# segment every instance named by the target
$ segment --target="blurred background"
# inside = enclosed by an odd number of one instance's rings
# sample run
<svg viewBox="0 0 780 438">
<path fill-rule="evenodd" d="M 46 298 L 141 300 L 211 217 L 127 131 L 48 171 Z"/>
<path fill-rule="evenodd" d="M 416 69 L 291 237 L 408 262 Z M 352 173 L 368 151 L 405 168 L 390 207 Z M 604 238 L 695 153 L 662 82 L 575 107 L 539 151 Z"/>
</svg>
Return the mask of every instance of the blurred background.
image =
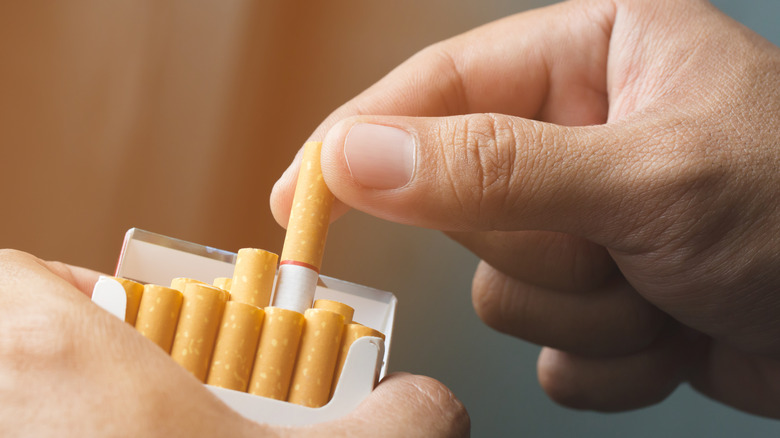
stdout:
<svg viewBox="0 0 780 438">
<path fill-rule="evenodd" d="M 0 217 L 0 246 L 25 250 L 46 259 L 55 259 L 108 272 L 113 269 L 125 230 L 132 226 L 232 251 L 249 245 L 280 252 L 284 232 L 272 219 L 268 205 L 270 189 L 308 135 L 326 115 L 423 47 L 503 16 L 553 2 L 540 0 L 331 1 L 327 2 L 179 1 L 159 2 L 76 0 L 68 2 L 3 2 L 0 7 L 0 195 L 5 202 Z M 498 333 L 481 324 L 471 307 L 470 281 L 478 259 L 437 232 L 389 224 L 353 211 L 332 227 L 322 273 L 397 293 L 399 304 L 390 368 L 433 376 L 448 385 L 465 404 L 471 415 L 474 436 L 590 437 L 779 436 L 780 423 L 741 413 L 712 402 L 684 386 L 658 406 L 620 414 L 603 414 L 565 410 L 548 400 L 537 384 L 535 366 L 538 347 Z M 775 0 L 715 0 L 716 6 L 780 45 L 780 3 Z"/>
</svg>

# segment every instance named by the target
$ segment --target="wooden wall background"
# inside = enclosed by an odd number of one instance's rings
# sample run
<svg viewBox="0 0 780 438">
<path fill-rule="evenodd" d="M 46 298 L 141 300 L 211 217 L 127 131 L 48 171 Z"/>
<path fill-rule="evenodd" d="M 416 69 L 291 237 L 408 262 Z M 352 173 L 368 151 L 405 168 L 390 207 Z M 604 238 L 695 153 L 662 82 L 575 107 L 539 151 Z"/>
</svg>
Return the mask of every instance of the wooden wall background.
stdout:
<svg viewBox="0 0 780 438">
<path fill-rule="evenodd" d="M 229 250 L 251 245 L 279 251 L 284 231 L 271 218 L 267 200 L 272 186 L 309 133 L 333 109 L 368 86 L 420 48 L 521 7 L 504 2 L 481 3 L 454 9 L 449 2 L 293 1 L 116 1 L 78 0 L 66 2 L 42 1 L 0 3 L 0 199 L 4 200 L 0 220 L 0 246 L 26 250 L 46 259 L 56 259 L 110 272 L 113 268 L 124 230 L 133 226 Z M 447 6 L 448 16 L 438 13 Z"/>
</svg>

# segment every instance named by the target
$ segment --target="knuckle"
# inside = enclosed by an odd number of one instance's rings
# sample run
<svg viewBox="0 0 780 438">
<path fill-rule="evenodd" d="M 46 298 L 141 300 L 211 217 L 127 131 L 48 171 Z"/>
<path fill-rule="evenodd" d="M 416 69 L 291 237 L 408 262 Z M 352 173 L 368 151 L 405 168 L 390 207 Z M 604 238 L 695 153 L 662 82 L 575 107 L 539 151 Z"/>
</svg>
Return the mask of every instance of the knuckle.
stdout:
<svg viewBox="0 0 780 438">
<path fill-rule="evenodd" d="M 73 336 L 73 327 L 61 316 L 52 312 L 21 312 L 8 315 L 0 322 L 0 332 L 5 333 L 0 339 L 0 356 L 4 364 L 23 371 L 53 363 L 57 363 L 66 367 L 75 348 L 75 342 L 76 336 Z"/>
<path fill-rule="evenodd" d="M 0 291 L 11 286 L 18 286 L 22 279 L 28 276 L 33 272 L 40 268 L 42 262 L 37 257 L 25 252 L 13 249 L 0 249 Z"/>
<path fill-rule="evenodd" d="M 450 119 L 444 123 L 438 134 L 438 140 L 445 148 L 444 158 L 447 165 L 446 169 L 454 194 L 458 199 L 463 210 L 459 213 L 472 217 L 484 228 L 496 228 L 498 217 L 505 215 L 516 177 L 514 171 L 517 158 L 515 126 L 510 118 L 491 114 L 475 114 Z"/>
<path fill-rule="evenodd" d="M 79 324 L 73 314 L 72 303 L 56 294 L 48 294 L 55 286 L 41 274 L 44 270 L 40 260 L 25 252 L 8 249 L 0 249 L 0 334 L 0 363 L 21 370 L 54 361 L 67 363 L 67 359 L 75 348 L 75 329 Z"/>
<path fill-rule="evenodd" d="M 425 68 L 421 70 L 426 77 L 419 78 L 427 83 L 439 83 L 437 97 L 449 114 L 461 114 L 467 111 L 464 102 L 467 102 L 466 89 L 460 70 L 458 61 L 451 50 L 448 41 L 442 41 L 431 45 L 419 52 L 416 56 Z"/>
<path fill-rule="evenodd" d="M 25 252 L 13 249 L 7 248 L 0 248 L 0 263 L 4 264 L 11 263 L 17 263 L 24 260 L 33 258 L 32 256 Z"/>
<path fill-rule="evenodd" d="M 527 318 L 523 317 L 527 307 L 526 296 L 516 289 L 518 285 L 515 281 L 483 261 L 479 265 L 472 284 L 472 301 L 475 311 L 480 319 L 487 325 L 495 330 L 515 336 L 521 336 L 525 331 Z"/>
</svg>

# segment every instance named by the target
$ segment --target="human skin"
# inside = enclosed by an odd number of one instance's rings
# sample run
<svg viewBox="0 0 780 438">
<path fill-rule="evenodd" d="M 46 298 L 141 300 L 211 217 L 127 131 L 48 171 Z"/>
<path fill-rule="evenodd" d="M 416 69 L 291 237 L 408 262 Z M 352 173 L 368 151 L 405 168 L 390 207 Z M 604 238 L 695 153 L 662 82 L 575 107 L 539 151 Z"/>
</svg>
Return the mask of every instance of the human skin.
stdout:
<svg viewBox="0 0 780 438">
<path fill-rule="evenodd" d="M 393 437 L 400 436 L 468 436 L 469 420 L 462 404 L 441 383 L 429 378 L 404 374 L 393 374 L 384 379 L 356 410 L 339 420 L 306 427 L 277 427 L 255 423 L 245 419 L 225 405 L 153 343 L 144 338 L 129 325 L 94 305 L 88 298 L 99 274 L 85 269 L 40 260 L 28 254 L 12 250 L 0 250 L 0 436 L 125 436 L 172 437 L 230 436 L 243 437 L 375 436 Z"/>
<path fill-rule="evenodd" d="M 323 141 L 322 162 L 325 181 L 339 200 L 334 217 L 352 207 L 384 219 L 444 231 L 482 258 L 473 280 L 472 297 L 478 316 L 495 329 L 545 346 L 538 359 L 538 380 L 552 399 L 570 407 L 606 411 L 625 410 L 657 403 L 686 381 L 703 394 L 737 408 L 765 416 L 780 417 L 780 85 L 780 50 L 702 0 L 676 1 L 583 0 L 564 3 L 502 19 L 424 49 L 330 115 L 309 138 Z M 276 184 L 270 203 L 278 223 L 286 224 L 299 156 Z"/>
</svg>

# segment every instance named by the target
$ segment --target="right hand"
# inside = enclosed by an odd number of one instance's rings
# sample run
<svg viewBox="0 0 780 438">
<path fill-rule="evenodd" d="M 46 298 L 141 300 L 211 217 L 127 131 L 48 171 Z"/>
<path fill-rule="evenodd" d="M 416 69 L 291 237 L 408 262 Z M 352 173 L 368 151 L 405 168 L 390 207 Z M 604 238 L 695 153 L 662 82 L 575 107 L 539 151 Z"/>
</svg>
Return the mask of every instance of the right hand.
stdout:
<svg viewBox="0 0 780 438">
<path fill-rule="evenodd" d="M 425 49 L 327 118 L 310 138 L 323 141 L 322 164 L 326 183 L 343 204 L 392 221 L 446 231 L 483 259 L 473 281 L 473 302 L 481 318 L 496 329 L 544 345 L 538 366 L 541 383 L 552 398 L 569 406 L 607 411 L 637 408 L 663 400 L 682 380 L 717 400 L 754 413 L 780 417 L 780 93 L 780 50 L 700 0 L 592 0 L 567 2 L 500 20 Z M 275 186 L 271 204 L 278 222 L 286 224 L 297 160 Z"/>
</svg>

